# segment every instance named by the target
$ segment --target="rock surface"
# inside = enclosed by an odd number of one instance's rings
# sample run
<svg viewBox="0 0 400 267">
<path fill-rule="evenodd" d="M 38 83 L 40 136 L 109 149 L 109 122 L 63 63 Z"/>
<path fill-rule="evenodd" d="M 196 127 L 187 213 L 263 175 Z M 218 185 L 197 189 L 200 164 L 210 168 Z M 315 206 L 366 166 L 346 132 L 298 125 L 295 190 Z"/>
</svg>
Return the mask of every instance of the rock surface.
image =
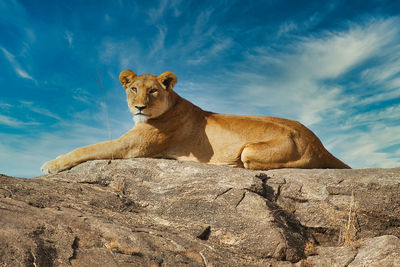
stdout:
<svg viewBox="0 0 400 267">
<path fill-rule="evenodd" d="M 43 176 L 32 179 L 24 179 L 0 176 L 0 266 L 351 266 L 400 266 L 400 169 L 320 170 L 287 169 L 268 171 L 256 171 L 197 163 L 158 159 L 123 160 L 86 162 L 60 174 Z"/>
</svg>

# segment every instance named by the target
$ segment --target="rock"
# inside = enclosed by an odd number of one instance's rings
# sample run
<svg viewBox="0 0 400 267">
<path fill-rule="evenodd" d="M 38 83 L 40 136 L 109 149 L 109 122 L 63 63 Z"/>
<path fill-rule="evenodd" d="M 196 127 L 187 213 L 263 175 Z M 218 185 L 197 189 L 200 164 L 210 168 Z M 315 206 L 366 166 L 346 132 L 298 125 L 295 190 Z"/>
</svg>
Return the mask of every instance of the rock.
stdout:
<svg viewBox="0 0 400 267">
<path fill-rule="evenodd" d="M 344 246 L 340 247 L 318 247 L 315 255 L 309 256 L 306 261 L 313 266 L 322 266 L 337 267 L 341 267 L 346 266 L 353 261 L 357 254 L 357 250 L 354 248 Z"/>
<path fill-rule="evenodd" d="M 392 255 L 393 263 L 400 256 L 384 247 L 390 241 L 371 241 L 377 238 L 389 238 L 395 247 L 397 241 L 391 239 L 400 237 L 400 169 L 330 170 L 310 170 L 288 169 L 268 171 L 256 171 L 197 163 L 160 159 L 130 159 L 132 160 L 90 161 L 58 174 L 25 179 L 0 176 L 0 262 L 7 266 L 217 266 L 313 266 L 360 266 L 364 263 L 372 248 L 369 242 L 383 244 L 375 247 L 378 252 L 373 259 L 378 263 L 382 261 L 379 255 Z"/>
<path fill-rule="evenodd" d="M 390 266 L 400 266 L 400 240 L 398 237 L 390 235 L 382 236 L 370 239 L 364 242 L 360 248 L 357 255 L 354 260 L 350 263 L 349 267 L 358 267 L 369 266 L 373 267 Z"/>
<path fill-rule="evenodd" d="M 307 228 L 316 238 L 319 244 L 326 246 L 336 246 L 344 242 L 346 230 L 348 224 L 350 208 L 353 212 L 353 218 L 350 225 L 353 232 L 351 238 L 355 239 L 368 238 L 384 235 L 391 235 L 400 236 L 400 168 L 392 169 L 367 169 L 345 170 L 291 170 L 287 169 L 268 171 L 266 179 L 266 185 L 271 187 L 271 192 L 279 192 L 275 197 L 279 206 L 295 214 L 301 225 Z"/>
</svg>

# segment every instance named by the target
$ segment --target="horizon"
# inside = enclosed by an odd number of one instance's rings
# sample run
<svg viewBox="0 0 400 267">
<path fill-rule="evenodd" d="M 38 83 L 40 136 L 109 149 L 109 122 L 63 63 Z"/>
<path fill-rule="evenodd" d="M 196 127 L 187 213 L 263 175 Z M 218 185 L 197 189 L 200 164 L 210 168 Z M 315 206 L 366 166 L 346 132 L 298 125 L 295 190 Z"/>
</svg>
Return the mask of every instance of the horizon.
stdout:
<svg viewBox="0 0 400 267">
<path fill-rule="evenodd" d="M 219 113 L 281 117 L 299 121 L 313 131 L 332 154 L 353 168 L 388 168 L 400 166 L 400 21 L 400 5 L 390 1 L 330 1 L 326 5 L 320 1 L 247 1 L 245 6 L 242 1 L 189 1 L 175 0 L 141 1 L 40 1 L 40 6 L 29 0 L 8 0 L 0 2 L 0 88 L 0 172 L 10 176 L 29 177 L 40 175 L 40 167 L 45 162 L 79 147 L 109 140 L 106 118 L 108 115 L 112 138 L 116 139 L 134 126 L 118 76 L 122 70 L 131 69 L 137 74 L 159 74 L 171 70 L 179 79 L 173 91 L 203 109 Z M 101 81 L 102 91 L 95 81 Z"/>
</svg>

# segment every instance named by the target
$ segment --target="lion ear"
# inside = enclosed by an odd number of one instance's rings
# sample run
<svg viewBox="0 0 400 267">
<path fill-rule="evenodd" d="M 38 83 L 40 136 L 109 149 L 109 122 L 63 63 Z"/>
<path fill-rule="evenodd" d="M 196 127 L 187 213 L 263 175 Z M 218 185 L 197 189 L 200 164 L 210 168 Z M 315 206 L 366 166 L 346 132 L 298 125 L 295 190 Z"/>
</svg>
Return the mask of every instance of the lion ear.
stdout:
<svg viewBox="0 0 400 267">
<path fill-rule="evenodd" d="M 172 91 L 173 88 L 177 82 L 177 78 L 175 74 L 169 71 L 166 71 L 157 77 L 157 78 L 161 84 L 163 84 L 166 88 L 167 91 Z"/>
<path fill-rule="evenodd" d="M 137 75 L 132 71 L 128 69 L 123 71 L 122 71 L 119 76 L 119 79 L 122 85 L 126 90 L 127 88 L 129 83 L 133 82 L 134 79 Z"/>
</svg>

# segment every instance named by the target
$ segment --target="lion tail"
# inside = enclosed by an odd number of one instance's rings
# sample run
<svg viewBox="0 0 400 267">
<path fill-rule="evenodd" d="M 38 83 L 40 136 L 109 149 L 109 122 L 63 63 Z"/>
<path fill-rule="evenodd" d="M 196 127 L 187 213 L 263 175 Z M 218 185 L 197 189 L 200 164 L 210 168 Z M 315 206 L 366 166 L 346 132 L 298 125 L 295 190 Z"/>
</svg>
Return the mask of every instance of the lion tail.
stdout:
<svg viewBox="0 0 400 267">
<path fill-rule="evenodd" d="M 351 167 L 340 160 L 334 156 L 328 151 L 326 151 L 325 163 L 326 167 L 326 168 L 333 169 L 351 169 Z"/>
</svg>

